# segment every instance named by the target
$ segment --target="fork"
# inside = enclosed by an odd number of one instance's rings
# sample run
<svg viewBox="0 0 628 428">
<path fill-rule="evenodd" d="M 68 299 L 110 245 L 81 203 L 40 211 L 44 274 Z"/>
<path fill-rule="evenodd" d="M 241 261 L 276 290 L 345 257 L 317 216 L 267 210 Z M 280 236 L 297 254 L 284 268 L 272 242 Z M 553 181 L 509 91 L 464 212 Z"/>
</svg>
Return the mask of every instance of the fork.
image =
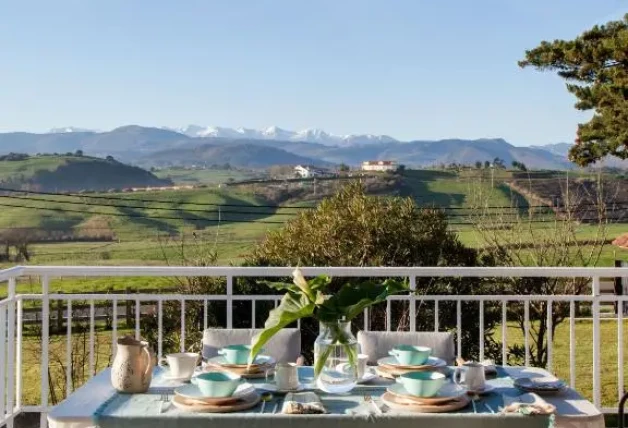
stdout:
<svg viewBox="0 0 628 428">
<path fill-rule="evenodd" d="M 364 394 L 364 400 L 365 402 L 370 404 L 371 406 L 375 408 L 377 414 L 383 414 L 382 410 L 379 407 L 375 402 L 371 396 L 371 395 L 366 394 L 365 396 Z"/>
<path fill-rule="evenodd" d="M 169 404 L 169 398 L 168 394 L 166 394 L 162 393 L 160 396 L 160 409 L 159 413 L 163 413 L 167 408 L 167 407 Z"/>
</svg>

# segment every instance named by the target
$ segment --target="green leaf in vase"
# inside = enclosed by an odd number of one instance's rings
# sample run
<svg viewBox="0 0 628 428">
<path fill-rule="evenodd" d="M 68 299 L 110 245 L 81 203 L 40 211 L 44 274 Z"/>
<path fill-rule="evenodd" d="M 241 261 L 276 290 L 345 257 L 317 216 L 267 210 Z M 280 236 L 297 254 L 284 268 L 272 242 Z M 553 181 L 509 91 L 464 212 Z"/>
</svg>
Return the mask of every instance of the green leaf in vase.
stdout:
<svg viewBox="0 0 628 428">
<path fill-rule="evenodd" d="M 330 277 L 325 275 L 321 275 L 308 281 L 311 289 L 314 290 L 325 289 L 331 283 L 331 279 Z"/>
<path fill-rule="evenodd" d="M 278 282 L 270 282 L 264 281 L 266 282 L 261 282 L 265 285 L 266 285 L 271 288 L 280 291 L 287 291 L 295 293 L 300 293 L 300 289 L 294 284 L 290 283 Z"/>
<path fill-rule="evenodd" d="M 279 305 L 274 309 L 269 312 L 269 316 L 265 323 L 264 330 L 259 333 L 252 339 L 249 360 L 250 365 L 254 358 L 261 350 L 264 345 L 280 330 L 293 322 L 305 317 L 311 316 L 314 311 L 315 305 L 306 294 L 287 292 L 283 297 Z"/>
</svg>

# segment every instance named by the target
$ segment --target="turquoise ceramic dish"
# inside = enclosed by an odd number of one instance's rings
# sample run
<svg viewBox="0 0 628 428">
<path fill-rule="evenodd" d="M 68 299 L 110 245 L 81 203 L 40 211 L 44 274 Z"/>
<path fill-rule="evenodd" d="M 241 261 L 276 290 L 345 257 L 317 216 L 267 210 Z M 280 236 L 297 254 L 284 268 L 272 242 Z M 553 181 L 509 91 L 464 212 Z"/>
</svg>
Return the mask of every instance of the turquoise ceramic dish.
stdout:
<svg viewBox="0 0 628 428">
<path fill-rule="evenodd" d="M 422 346 L 406 345 L 398 345 L 389 351 L 389 355 L 394 356 L 400 365 L 423 365 L 427 361 L 431 354 L 432 350 L 431 348 Z"/>
<path fill-rule="evenodd" d="M 402 384 L 407 392 L 418 397 L 432 397 L 436 395 L 445 383 L 447 377 L 443 374 L 438 372 L 420 371 L 422 372 L 411 372 L 400 375 L 396 380 L 397 382 Z"/>
<path fill-rule="evenodd" d="M 251 348 L 251 345 L 239 344 L 237 345 L 233 345 L 227 346 L 219 350 L 218 354 L 224 357 L 228 364 L 234 364 L 241 365 L 248 364 L 248 360 Z M 261 353 L 263 350 L 260 350 Z"/>
<path fill-rule="evenodd" d="M 191 382 L 198 387 L 198 389 L 205 397 L 231 397 L 237 388 L 241 381 L 241 377 L 238 375 L 222 372 L 206 372 L 192 378 Z"/>
</svg>

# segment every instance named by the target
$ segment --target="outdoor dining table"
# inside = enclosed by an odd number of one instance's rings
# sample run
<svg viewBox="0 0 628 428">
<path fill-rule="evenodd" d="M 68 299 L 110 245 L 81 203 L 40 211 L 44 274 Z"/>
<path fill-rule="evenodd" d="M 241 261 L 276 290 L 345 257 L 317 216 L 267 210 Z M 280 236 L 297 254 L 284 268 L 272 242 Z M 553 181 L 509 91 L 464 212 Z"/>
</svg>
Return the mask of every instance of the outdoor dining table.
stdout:
<svg viewBox="0 0 628 428">
<path fill-rule="evenodd" d="M 525 415 L 516 413 L 502 414 L 498 410 L 503 404 L 503 396 L 517 397 L 522 393 L 513 386 L 512 379 L 518 377 L 550 376 L 545 370 L 534 368 L 512 367 L 498 367 L 498 376 L 487 381 L 495 389 L 474 406 L 451 413 L 428 414 L 404 412 L 388 409 L 382 414 L 365 411 L 368 407 L 364 401 L 364 396 L 369 395 L 381 405 L 379 398 L 393 381 L 378 378 L 367 384 L 359 385 L 348 394 L 328 394 L 315 390 L 328 413 L 315 415 L 288 415 L 274 412 L 276 402 L 267 403 L 263 412 L 260 404 L 246 411 L 234 413 L 194 413 L 183 411 L 171 404 L 162 410 L 162 397 L 167 393 L 172 399 L 174 388 L 182 384 L 164 379 L 164 370 L 157 367 L 149 392 L 141 394 L 122 394 L 115 391 L 111 385 L 109 369 L 105 369 L 51 410 L 48 416 L 49 428 L 87 428 L 91 427 L 110 428 L 191 428 L 213 426 L 221 428 L 279 428 L 290 427 L 309 428 L 338 427 L 355 428 L 373 423 L 379 427 L 402 428 L 411 427 L 518 428 L 552 427 L 565 428 L 604 428 L 603 414 L 591 403 L 570 387 L 559 395 L 544 397 L 546 401 L 557 407 L 556 415 Z M 305 383 L 312 380 L 312 367 L 301 367 L 299 375 Z M 254 386 L 266 383 L 263 379 L 250 381 Z M 273 400 L 281 400 L 281 396 L 275 395 Z"/>
</svg>

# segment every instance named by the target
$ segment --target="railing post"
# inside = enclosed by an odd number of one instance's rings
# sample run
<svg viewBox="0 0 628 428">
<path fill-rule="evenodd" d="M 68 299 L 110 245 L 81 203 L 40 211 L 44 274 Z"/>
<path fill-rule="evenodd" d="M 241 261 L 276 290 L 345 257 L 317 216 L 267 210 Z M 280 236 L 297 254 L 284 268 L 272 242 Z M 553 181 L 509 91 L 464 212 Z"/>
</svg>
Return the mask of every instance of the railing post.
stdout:
<svg viewBox="0 0 628 428">
<path fill-rule="evenodd" d="M 56 332 L 59 333 L 62 331 L 63 327 L 63 300 L 57 300 L 57 304 L 56 327 Z M 63 294 L 63 291 L 58 291 L 58 294 Z"/>
<path fill-rule="evenodd" d="M 41 361 L 41 403 L 42 411 L 40 417 L 40 428 L 44 428 L 47 427 L 47 414 L 49 387 L 48 374 L 49 350 L 49 277 L 45 274 L 42 278 L 42 318 L 41 322 L 42 334 L 42 340 L 41 344 L 42 348 Z"/>
<path fill-rule="evenodd" d="M 16 306 L 15 302 L 16 298 L 16 281 L 15 277 L 10 277 L 8 283 L 8 298 L 11 300 L 8 306 L 8 330 L 7 335 L 8 339 L 7 356 L 7 388 L 8 392 L 7 397 L 7 409 L 9 413 L 13 413 L 15 403 L 14 399 L 15 395 L 15 373 L 16 367 L 21 371 L 21 366 L 16 366 L 16 351 L 15 347 L 16 335 Z"/>
<path fill-rule="evenodd" d="M 593 400 L 594 404 L 597 408 L 601 408 L 601 385 L 600 378 L 601 374 L 600 343 L 600 277 L 596 275 L 593 279 L 592 289 L 593 303 L 592 313 L 593 311 Z"/>
<path fill-rule="evenodd" d="M 226 311 L 226 315 L 227 319 L 226 318 L 227 328 L 229 329 L 233 328 L 233 298 L 232 300 L 233 292 L 233 278 L 230 274 L 227 277 L 226 295 L 227 295 Z"/>
<path fill-rule="evenodd" d="M 132 316 L 132 311 L 131 302 L 128 298 L 126 301 L 125 299 L 125 309 L 126 327 L 129 328 L 133 325 Z M 130 287 L 127 286 L 125 290 L 126 296 L 130 295 L 131 291 Z"/>
<path fill-rule="evenodd" d="M 6 334 L 7 318 L 6 320 L 7 309 L 3 304 L 0 308 L 0 381 L 0 421 L 5 420 L 6 389 L 5 391 L 6 382 L 5 364 L 6 358 Z"/>
<path fill-rule="evenodd" d="M 412 332 L 416 331 L 416 277 L 411 275 L 410 280 L 410 300 L 409 298 L 410 306 L 410 331 Z"/>
</svg>

